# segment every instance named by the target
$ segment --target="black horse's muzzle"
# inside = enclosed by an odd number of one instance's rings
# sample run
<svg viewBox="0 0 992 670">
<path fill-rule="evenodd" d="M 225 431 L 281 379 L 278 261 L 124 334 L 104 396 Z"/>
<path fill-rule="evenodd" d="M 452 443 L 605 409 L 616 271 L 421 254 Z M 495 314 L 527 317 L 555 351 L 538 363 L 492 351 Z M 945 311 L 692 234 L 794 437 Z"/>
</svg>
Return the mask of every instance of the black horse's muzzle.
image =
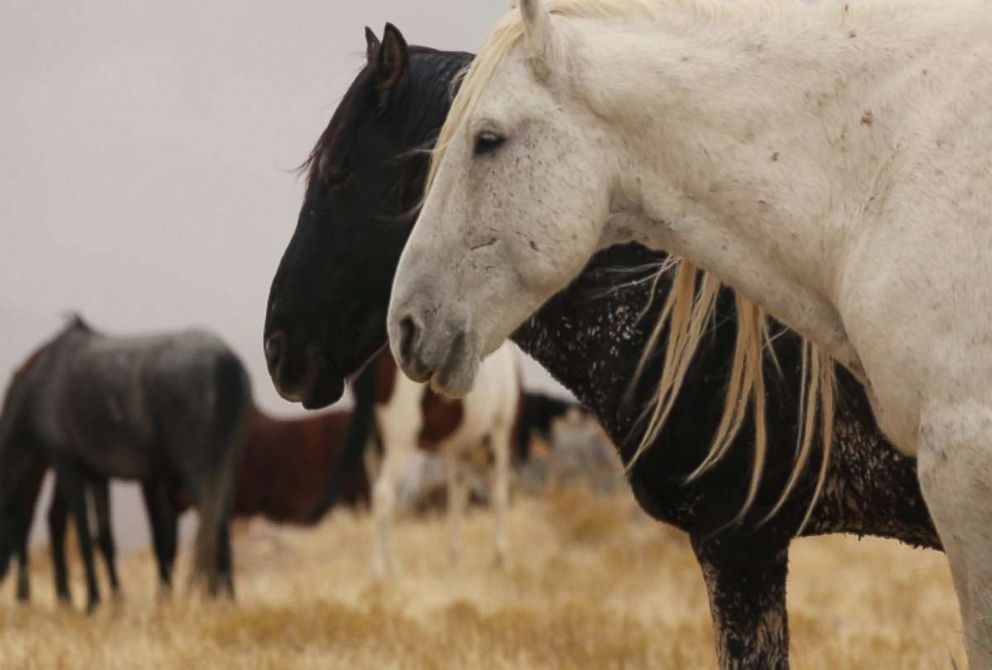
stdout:
<svg viewBox="0 0 992 670">
<path fill-rule="evenodd" d="M 269 374 L 279 395 L 290 402 L 300 402 L 306 409 L 316 409 L 328 406 L 340 399 L 344 392 L 345 380 L 329 363 L 318 346 L 298 341 L 287 328 L 274 324 L 266 329 L 263 346 Z"/>
</svg>

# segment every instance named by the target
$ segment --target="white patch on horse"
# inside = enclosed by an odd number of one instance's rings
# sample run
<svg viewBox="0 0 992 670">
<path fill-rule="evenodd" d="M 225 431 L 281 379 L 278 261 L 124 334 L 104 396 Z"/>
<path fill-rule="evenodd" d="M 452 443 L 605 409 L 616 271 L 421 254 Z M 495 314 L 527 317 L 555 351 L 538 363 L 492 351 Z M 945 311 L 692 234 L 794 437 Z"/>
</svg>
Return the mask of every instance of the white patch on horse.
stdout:
<svg viewBox="0 0 992 670">
<path fill-rule="evenodd" d="M 512 346 L 504 345 L 481 363 L 474 390 L 458 401 L 462 404 L 460 422 L 453 433 L 444 437 L 436 447 L 445 459 L 448 488 L 448 551 L 452 562 L 457 561 L 460 551 L 460 526 L 467 500 L 467 467 L 472 461 L 473 452 L 483 443 L 492 451 L 491 507 L 494 515 L 494 551 L 497 564 L 505 564 L 508 552 L 505 520 L 509 504 L 509 490 L 511 442 L 520 394 L 517 365 Z M 422 408 L 426 385 L 410 381 L 397 370 L 393 390 L 387 402 L 376 407 L 376 417 L 383 444 L 384 455 L 374 482 L 372 501 L 375 532 L 372 562 L 374 574 L 379 578 L 396 576 L 397 568 L 392 533 L 398 490 L 410 456 L 418 446 L 418 437 L 424 427 Z"/>
</svg>

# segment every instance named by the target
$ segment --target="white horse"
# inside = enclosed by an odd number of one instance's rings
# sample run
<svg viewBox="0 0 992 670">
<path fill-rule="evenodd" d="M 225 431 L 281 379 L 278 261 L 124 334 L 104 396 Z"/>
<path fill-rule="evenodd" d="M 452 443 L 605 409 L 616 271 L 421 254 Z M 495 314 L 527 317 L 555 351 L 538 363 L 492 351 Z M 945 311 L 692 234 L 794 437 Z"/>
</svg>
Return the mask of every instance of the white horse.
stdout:
<svg viewBox="0 0 992 670">
<path fill-rule="evenodd" d="M 726 3 L 716 0 L 525 0 L 495 29 L 467 75 L 440 139 L 429 192 L 396 274 L 389 317 L 390 343 L 406 373 L 456 395 L 470 389 L 481 356 L 495 348 L 542 302 L 572 279 L 595 250 L 632 239 L 679 255 L 720 278 L 825 349 L 867 383 L 882 430 L 905 453 L 918 455 L 920 483 L 951 563 L 972 668 L 992 668 L 992 3 L 982 0 L 839 1 L 811 7 L 786 1 Z M 686 280 L 681 302 L 665 312 L 672 323 L 693 323 L 703 290 Z M 682 345 L 669 359 L 677 363 L 692 346 Z M 740 315 L 753 324 L 762 317 L 753 309 Z M 759 389 L 753 374 L 742 386 Z"/>
<path fill-rule="evenodd" d="M 479 449 L 487 449 L 484 459 L 492 458 L 491 505 L 494 518 L 494 547 L 497 565 L 504 566 L 508 551 L 505 520 L 509 504 L 510 459 L 520 397 L 519 371 L 512 346 L 506 344 L 482 361 L 474 390 L 459 400 L 449 400 L 432 393 L 426 385 L 413 382 L 400 374 L 387 351 L 380 357 L 377 382 L 376 418 L 383 447 L 383 456 L 374 484 L 372 502 L 375 531 L 372 569 L 378 578 L 391 577 L 396 574 L 396 561 L 391 539 L 397 492 L 413 451 L 421 448 L 444 455 L 446 469 L 448 522 L 447 539 L 450 561 L 457 562 L 460 552 L 460 528 L 467 502 L 469 479 L 479 460 Z"/>
</svg>

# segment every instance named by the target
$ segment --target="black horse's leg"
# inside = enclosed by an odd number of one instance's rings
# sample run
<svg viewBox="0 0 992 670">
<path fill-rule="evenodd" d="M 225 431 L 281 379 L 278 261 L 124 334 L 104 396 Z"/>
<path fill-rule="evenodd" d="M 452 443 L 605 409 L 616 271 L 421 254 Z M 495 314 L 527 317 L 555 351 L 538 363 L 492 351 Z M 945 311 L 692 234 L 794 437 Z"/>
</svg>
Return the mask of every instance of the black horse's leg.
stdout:
<svg viewBox="0 0 992 670">
<path fill-rule="evenodd" d="M 103 477 L 93 477 L 89 481 L 94 507 L 97 526 L 97 543 L 104 560 L 111 588 L 115 597 L 120 597 L 120 587 L 116 564 L 116 549 L 112 529 L 108 479 Z"/>
<path fill-rule="evenodd" d="M 30 599 L 30 585 L 28 559 L 28 555 L 26 543 L 23 543 L 18 549 L 18 566 L 16 590 L 16 597 L 19 602 L 28 602 Z"/>
<path fill-rule="evenodd" d="M 178 518 L 175 510 L 161 486 L 155 482 L 142 482 L 143 497 L 152 532 L 152 542 L 155 552 L 158 565 L 161 593 L 167 597 L 171 592 L 172 573 L 177 547 L 177 533 Z"/>
<path fill-rule="evenodd" d="M 786 603 L 786 586 L 788 551 L 787 546 L 777 550 L 761 543 L 722 543 L 719 537 L 698 541 L 693 537 L 693 546 L 702 569 L 707 588 L 714 625 L 720 667 L 726 670 L 783 670 L 789 667 L 789 642 Z"/>
<path fill-rule="evenodd" d="M 71 604 L 71 594 L 68 581 L 68 575 L 65 550 L 65 537 L 68 511 L 61 481 L 62 477 L 58 475 L 56 479 L 56 484 L 53 488 L 52 497 L 48 513 L 48 526 L 56 592 L 59 602 L 66 604 Z"/>
<path fill-rule="evenodd" d="M 77 538 L 83 559 L 87 589 L 87 611 L 91 612 L 98 606 L 100 599 L 94 564 L 92 536 L 90 532 L 85 493 L 85 480 L 82 474 L 77 468 L 70 465 L 63 465 L 58 469 L 59 478 L 68 508 L 75 520 L 77 533 Z"/>
</svg>

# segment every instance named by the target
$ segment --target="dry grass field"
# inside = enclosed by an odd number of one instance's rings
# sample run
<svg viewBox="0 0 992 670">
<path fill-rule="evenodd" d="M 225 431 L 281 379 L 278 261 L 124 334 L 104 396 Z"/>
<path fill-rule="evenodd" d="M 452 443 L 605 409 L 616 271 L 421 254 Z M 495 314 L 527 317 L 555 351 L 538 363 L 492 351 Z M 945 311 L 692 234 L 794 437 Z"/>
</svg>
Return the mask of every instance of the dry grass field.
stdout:
<svg viewBox="0 0 992 670">
<path fill-rule="evenodd" d="M 369 518 L 341 511 L 314 530 L 279 528 L 257 522 L 238 529 L 236 537 L 238 604 L 196 603 L 178 593 L 171 603 L 157 604 L 151 555 L 145 550 L 129 554 L 121 560 L 126 601 L 107 605 L 91 618 L 53 605 L 47 552 L 37 550 L 33 572 L 34 605 L 14 606 L 11 579 L 4 584 L 0 614 L 0 668 L 183 668 L 350 668 L 706 668 L 715 666 L 704 586 L 684 536 L 645 518 L 628 497 L 603 498 L 572 490 L 544 499 L 517 498 L 511 517 L 512 561 L 504 572 L 492 569 L 488 514 L 471 513 L 465 531 L 465 555 L 457 568 L 448 565 L 442 519 L 403 519 L 395 536 L 404 572 L 394 584 L 375 585 L 368 570 Z M 802 669 L 869 668 L 940 668 L 963 667 L 959 620 L 945 563 L 938 553 L 910 550 L 893 542 L 835 537 L 796 542 L 789 587 L 794 667 Z M 84 594 L 78 579 L 74 583 L 77 600 Z"/>
</svg>

